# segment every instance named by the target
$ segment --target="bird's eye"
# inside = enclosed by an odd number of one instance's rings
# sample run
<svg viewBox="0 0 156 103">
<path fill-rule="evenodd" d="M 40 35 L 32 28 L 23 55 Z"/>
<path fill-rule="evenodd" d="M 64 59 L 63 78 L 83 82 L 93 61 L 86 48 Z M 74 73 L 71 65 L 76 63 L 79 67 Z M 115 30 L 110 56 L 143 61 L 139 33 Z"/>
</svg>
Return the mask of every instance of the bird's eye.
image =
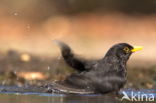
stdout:
<svg viewBox="0 0 156 103">
<path fill-rule="evenodd" d="M 125 48 L 123 50 L 126 52 L 124 53 L 129 53 L 130 51 L 131 50 L 127 47 L 123 47 Z"/>
</svg>

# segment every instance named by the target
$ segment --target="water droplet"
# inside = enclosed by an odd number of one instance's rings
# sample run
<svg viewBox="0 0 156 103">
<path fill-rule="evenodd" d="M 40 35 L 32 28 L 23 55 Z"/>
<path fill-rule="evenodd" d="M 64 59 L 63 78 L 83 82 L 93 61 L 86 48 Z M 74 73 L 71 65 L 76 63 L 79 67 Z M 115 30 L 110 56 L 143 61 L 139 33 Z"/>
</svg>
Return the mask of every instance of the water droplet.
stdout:
<svg viewBox="0 0 156 103">
<path fill-rule="evenodd" d="M 26 28 L 29 29 L 31 28 L 30 24 L 27 24 Z"/>
<path fill-rule="evenodd" d="M 14 16 L 18 16 L 19 14 L 16 12 L 13 13 Z"/>
<path fill-rule="evenodd" d="M 18 82 L 19 78 L 19 77 L 17 77 L 16 79 Z"/>
<path fill-rule="evenodd" d="M 2 85 L 5 85 L 6 84 L 6 80 L 4 80 L 3 82 L 2 80 Z"/>
<path fill-rule="evenodd" d="M 14 74 L 17 74 L 16 70 L 15 72 L 14 70 Z"/>
<path fill-rule="evenodd" d="M 49 71 L 51 69 L 49 65 L 48 68 Z"/>
</svg>

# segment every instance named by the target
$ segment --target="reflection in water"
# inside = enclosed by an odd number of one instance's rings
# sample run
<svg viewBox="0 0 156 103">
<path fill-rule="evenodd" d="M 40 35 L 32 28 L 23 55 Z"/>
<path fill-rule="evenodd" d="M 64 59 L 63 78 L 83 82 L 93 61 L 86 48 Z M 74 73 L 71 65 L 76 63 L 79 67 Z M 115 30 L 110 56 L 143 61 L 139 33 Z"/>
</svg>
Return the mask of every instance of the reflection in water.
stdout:
<svg viewBox="0 0 156 103">
<path fill-rule="evenodd" d="M 7 91 L 7 93 L 1 92 L 0 95 L 0 103 L 132 103 L 132 101 L 128 101 L 128 100 L 121 101 L 121 98 L 123 97 L 118 97 L 111 95 L 84 95 L 68 94 L 57 94 L 41 93 L 22 93 L 22 94 L 13 92 L 8 93 Z M 138 101 L 134 102 L 133 100 L 133 103 L 149 103 L 146 101 L 142 102 L 141 100 L 140 102 Z"/>
<path fill-rule="evenodd" d="M 65 98 L 64 99 L 66 103 L 120 103 L 119 100 L 115 99 L 115 97 L 105 96 L 101 96 L 103 95 L 99 96 L 69 96 Z"/>
<path fill-rule="evenodd" d="M 25 94 L 24 95 L 18 94 L 0 94 L 0 103 L 120 103 L 120 101 L 116 99 L 115 98 L 115 97 L 100 95 L 85 95 L 87 96 L 81 95 L 61 95 L 45 94 L 33 95 L 27 94 L 29 95 Z"/>
</svg>

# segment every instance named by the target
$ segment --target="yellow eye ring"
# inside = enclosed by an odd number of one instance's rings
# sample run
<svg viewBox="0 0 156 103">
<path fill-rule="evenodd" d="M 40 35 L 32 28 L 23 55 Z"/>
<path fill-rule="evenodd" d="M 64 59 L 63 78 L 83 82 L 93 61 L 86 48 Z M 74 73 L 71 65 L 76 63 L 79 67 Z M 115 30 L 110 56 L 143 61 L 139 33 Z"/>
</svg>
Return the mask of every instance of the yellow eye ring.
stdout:
<svg viewBox="0 0 156 103">
<path fill-rule="evenodd" d="M 127 53 L 131 52 L 129 51 L 131 50 L 127 47 L 126 46 L 123 50 Z"/>
</svg>

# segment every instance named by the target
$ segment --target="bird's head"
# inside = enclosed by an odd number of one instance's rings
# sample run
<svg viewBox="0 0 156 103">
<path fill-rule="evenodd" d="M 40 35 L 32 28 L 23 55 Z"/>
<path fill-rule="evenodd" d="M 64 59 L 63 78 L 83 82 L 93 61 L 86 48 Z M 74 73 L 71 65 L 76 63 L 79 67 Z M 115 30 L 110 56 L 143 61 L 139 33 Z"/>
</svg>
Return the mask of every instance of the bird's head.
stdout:
<svg viewBox="0 0 156 103">
<path fill-rule="evenodd" d="M 129 58 L 131 54 L 135 52 L 143 49 L 143 47 L 141 46 L 132 46 L 126 43 L 120 43 L 118 44 L 117 44 L 111 47 L 106 54 L 106 57 L 109 57 L 113 59 L 114 58 L 118 59 L 119 60 L 124 60 L 126 63 Z"/>
</svg>

